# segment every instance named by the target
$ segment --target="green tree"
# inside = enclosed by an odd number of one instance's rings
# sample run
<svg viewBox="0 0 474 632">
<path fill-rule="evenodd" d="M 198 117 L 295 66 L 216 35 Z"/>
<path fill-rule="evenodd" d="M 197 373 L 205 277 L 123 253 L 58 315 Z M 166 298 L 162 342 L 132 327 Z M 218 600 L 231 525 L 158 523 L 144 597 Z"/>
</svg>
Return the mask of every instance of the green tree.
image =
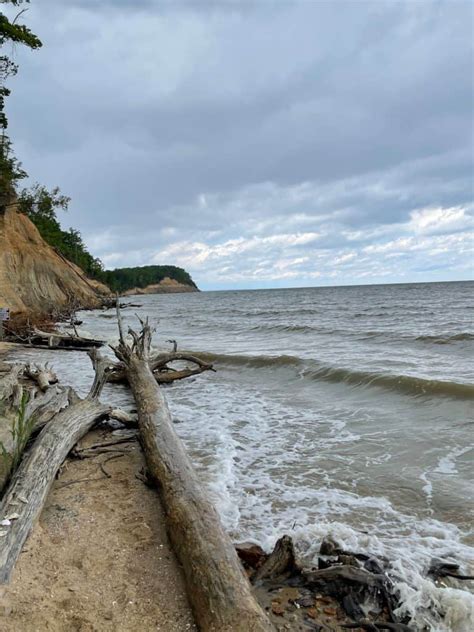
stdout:
<svg viewBox="0 0 474 632">
<path fill-rule="evenodd" d="M 10 54 L 4 53 L 0 55 L 0 177 L 0 209 L 6 204 L 12 194 L 13 189 L 18 180 L 27 176 L 12 152 L 11 142 L 6 133 L 8 122 L 5 111 L 5 100 L 11 92 L 6 86 L 7 77 L 17 74 L 18 67 L 11 57 L 16 45 L 20 44 L 32 49 L 39 49 L 43 45 L 38 37 L 24 24 L 18 22 L 27 9 L 23 7 L 11 21 L 4 13 L 0 11 L 0 46 L 3 52 L 8 44 L 12 46 Z M 3 4 L 10 4 L 16 7 L 30 0 L 3 0 Z"/>
<path fill-rule="evenodd" d="M 57 218 L 57 210 L 67 211 L 70 198 L 62 194 L 58 186 L 49 191 L 43 186 L 36 184 L 29 188 L 23 189 L 18 196 L 19 209 L 32 220 L 38 229 L 42 237 L 63 256 L 83 269 L 86 274 L 95 278 L 101 278 L 103 274 L 103 266 L 100 260 L 93 257 L 88 251 L 82 239 L 80 232 L 72 228 L 67 231 L 63 230 Z"/>
</svg>

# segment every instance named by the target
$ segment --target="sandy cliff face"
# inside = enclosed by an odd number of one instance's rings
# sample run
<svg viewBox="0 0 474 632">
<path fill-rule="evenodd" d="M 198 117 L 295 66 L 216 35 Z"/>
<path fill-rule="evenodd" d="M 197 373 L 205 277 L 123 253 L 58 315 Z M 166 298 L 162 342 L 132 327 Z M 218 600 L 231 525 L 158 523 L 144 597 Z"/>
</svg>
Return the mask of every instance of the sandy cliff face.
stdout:
<svg viewBox="0 0 474 632">
<path fill-rule="evenodd" d="M 12 313 L 26 312 L 47 313 L 67 305 L 73 300 L 85 307 L 97 307 L 100 303 L 100 295 L 110 293 L 106 286 L 87 279 L 82 271 L 57 253 L 45 242 L 32 222 L 24 215 L 17 212 L 16 207 L 12 206 L 6 209 L 4 213 L 0 213 L 0 306 L 9 306 Z"/>
<path fill-rule="evenodd" d="M 166 277 L 159 282 L 161 283 L 149 285 L 144 288 L 131 288 L 122 294 L 126 296 L 142 294 L 178 293 L 197 292 L 198 289 L 189 285 L 182 284 L 175 280 L 168 277 Z"/>
</svg>

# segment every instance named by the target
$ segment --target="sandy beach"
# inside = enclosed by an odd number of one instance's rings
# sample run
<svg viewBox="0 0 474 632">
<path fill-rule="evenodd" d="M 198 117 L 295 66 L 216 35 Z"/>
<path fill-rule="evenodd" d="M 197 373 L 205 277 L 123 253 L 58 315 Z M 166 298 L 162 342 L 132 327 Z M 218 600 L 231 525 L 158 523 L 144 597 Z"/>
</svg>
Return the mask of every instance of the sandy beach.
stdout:
<svg viewBox="0 0 474 632">
<path fill-rule="evenodd" d="M 21 556 L 10 586 L 3 593 L 0 600 L 0 628 L 6 632 L 60 631 L 69 630 L 88 632 L 160 630 L 168 632 L 179 632 L 196 630 L 187 599 L 181 570 L 168 541 L 161 504 L 157 494 L 136 477 L 143 466 L 142 454 L 137 442 L 115 446 L 121 451 L 80 460 L 68 458 L 53 487 L 40 518 L 31 535 Z M 97 430 L 87 434 L 80 447 L 114 440 L 109 431 Z M 107 476 L 99 466 L 113 455 L 118 456 L 103 466 Z"/>
</svg>

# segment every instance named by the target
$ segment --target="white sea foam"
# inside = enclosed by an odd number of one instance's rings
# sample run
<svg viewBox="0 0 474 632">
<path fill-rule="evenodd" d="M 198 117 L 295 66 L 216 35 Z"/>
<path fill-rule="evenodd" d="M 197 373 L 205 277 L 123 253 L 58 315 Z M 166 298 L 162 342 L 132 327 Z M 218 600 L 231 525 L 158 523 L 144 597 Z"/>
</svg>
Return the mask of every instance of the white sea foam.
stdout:
<svg viewBox="0 0 474 632">
<path fill-rule="evenodd" d="M 434 471 L 434 472 L 442 474 L 452 475 L 458 473 L 456 466 L 456 459 L 464 454 L 465 454 L 473 449 L 471 446 L 465 446 L 463 447 L 457 447 L 453 449 L 446 455 L 439 459 L 438 464 Z"/>
<path fill-rule="evenodd" d="M 172 410 L 184 421 L 178 429 L 207 481 L 225 524 L 235 539 L 260 542 L 268 551 L 284 532 L 292 535 L 302 556 L 310 563 L 316 563 L 321 539 L 330 532 L 346 549 L 368 552 L 391 560 L 389 574 L 393 582 L 393 591 L 401 598 L 400 616 L 408 615 L 417 629 L 462 632 L 474 630 L 474 603 L 472 594 L 454 587 L 436 585 L 426 574 L 432 557 L 442 557 L 454 561 L 474 564 L 474 550 L 462 542 L 462 533 L 456 525 L 401 511 L 386 496 L 360 493 L 343 484 L 345 470 L 354 466 L 354 458 L 345 454 L 347 443 L 356 445 L 361 438 L 346 425 L 353 412 L 344 417 L 336 404 L 334 417 L 299 408 L 296 417 L 291 401 L 276 397 L 255 384 L 220 381 L 214 379 L 183 385 L 168 392 Z M 382 449 L 371 461 L 371 465 L 391 463 L 394 455 Z M 420 476 L 423 491 L 430 502 L 434 486 L 424 471 Z M 185 402 L 179 395 L 186 392 Z"/>
</svg>

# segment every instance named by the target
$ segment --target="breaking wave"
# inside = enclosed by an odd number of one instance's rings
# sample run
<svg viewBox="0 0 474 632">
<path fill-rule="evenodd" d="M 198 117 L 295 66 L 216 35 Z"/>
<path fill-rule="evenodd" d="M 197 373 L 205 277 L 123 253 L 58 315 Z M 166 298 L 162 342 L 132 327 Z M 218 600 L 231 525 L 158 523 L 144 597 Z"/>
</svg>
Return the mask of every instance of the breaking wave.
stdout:
<svg viewBox="0 0 474 632">
<path fill-rule="evenodd" d="M 340 382 L 349 384 L 353 386 L 373 387 L 379 387 L 394 391 L 415 395 L 445 396 L 466 399 L 474 399 L 474 385 L 464 383 L 430 379 L 407 375 L 361 371 L 324 365 L 312 360 L 304 360 L 298 357 L 289 355 L 271 356 L 260 355 L 254 356 L 205 353 L 207 354 L 198 354 L 209 362 L 238 367 L 247 367 L 255 369 L 269 369 L 288 368 L 303 378 L 317 381 Z"/>
<path fill-rule="evenodd" d="M 464 332 L 457 334 L 449 336 L 424 335 L 416 337 L 416 341 L 427 342 L 437 344 L 449 344 L 454 342 L 465 341 L 470 341 L 474 340 L 474 334 L 469 332 Z"/>
</svg>

